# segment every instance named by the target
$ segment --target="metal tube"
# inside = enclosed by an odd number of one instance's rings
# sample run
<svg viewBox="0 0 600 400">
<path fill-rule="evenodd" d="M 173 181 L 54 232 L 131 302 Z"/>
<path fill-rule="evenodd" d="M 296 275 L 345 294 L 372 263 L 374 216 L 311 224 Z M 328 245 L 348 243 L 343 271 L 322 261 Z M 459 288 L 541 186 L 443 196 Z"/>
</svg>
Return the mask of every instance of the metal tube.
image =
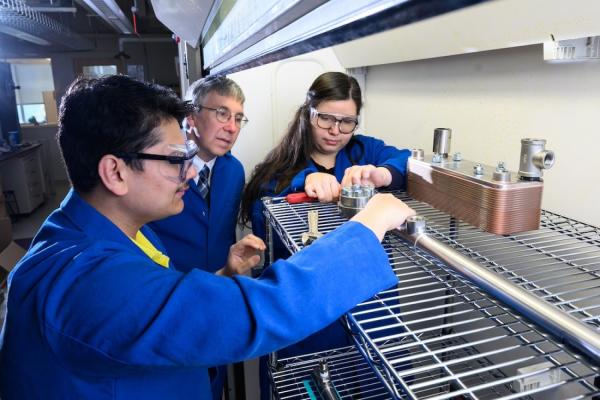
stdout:
<svg viewBox="0 0 600 400">
<path fill-rule="evenodd" d="M 320 360 L 318 366 L 312 371 L 313 379 L 318 389 L 320 395 L 326 400 L 340 400 L 337 391 L 333 386 L 331 382 L 331 378 L 328 366 L 326 360 Z"/>
<path fill-rule="evenodd" d="M 571 346 L 593 361 L 596 365 L 600 365 L 600 335 L 586 324 L 553 306 L 495 273 L 488 270 L 480 264 L 461 254 L 452 248 L 427 235 L 422 217 L 411 217 L 407 222 L 406 230 L 396 230 L 399 236 L 436 257 L 457 272 L 470 280 L 483 290 L 512 308 L 527 318 L 545 329 L 563 343 Z"/>
<path fill-rule="evenodd" d="M 436 128 L 434 131 L 433 154 L 441 154 L 443 158 L 447 158 L 450 151 L 451 137 L 451 133 L 452 133 L 451 129 L 447 128 Z"/>
</svg>

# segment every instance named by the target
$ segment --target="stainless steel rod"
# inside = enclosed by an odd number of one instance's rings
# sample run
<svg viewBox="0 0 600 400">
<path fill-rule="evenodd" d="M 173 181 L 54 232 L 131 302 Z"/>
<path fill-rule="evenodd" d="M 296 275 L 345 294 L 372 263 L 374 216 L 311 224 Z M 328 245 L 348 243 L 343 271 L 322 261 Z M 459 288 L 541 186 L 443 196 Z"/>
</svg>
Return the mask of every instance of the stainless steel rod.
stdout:
<svg viewBox="0 0 600 400">
<path fill-rule="evenodd" d="M 407 223 L 406 230 L 397 230 L 398 234 L 409 242 L 433 255 L 460 274 L 466 277 L 482 289 L 517 311 L 555 336 L 563 343 L 574 347 L 593 361 L 596 365 L 600 365 L 600 335 L 584 323 L 551 305 L 499 275 L 488 270 L 478 263 L 461 254 L 450 247 L 429 236 L 425 233 L 424 220 L 418 217 L 412 217 Z"/>
</svg>

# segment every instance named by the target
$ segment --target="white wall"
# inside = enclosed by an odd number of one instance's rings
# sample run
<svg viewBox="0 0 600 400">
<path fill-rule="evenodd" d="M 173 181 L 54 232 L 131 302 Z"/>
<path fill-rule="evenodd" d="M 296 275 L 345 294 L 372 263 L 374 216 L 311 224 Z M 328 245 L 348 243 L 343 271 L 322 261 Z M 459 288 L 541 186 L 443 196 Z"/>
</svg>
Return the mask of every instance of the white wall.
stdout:
<svg viewBox="0 0 600 400">
<path fill-rule="evenodd" d="M 274 147 L 284 133 L 296 110 L 304 102 L 306 94 L 311 83 L 317 76 L 326 71 L 343 70 L 331 48 L 319 51 L 232 74 L 229 77 L 237 82 L 243 90 L 246 97 L 244 111 L 250 121 L 242 130 L 232 152 L 244 165 L 246 176 L 250 175 L 254 166 L 263 159 L 269 150 Z"/>
<path fill-rule="evenodd" d="M 556 162 L 553 168 L 545 172 L 543 208 L 595 225 L 600 227 L 600 208 L 594 206 L 600 199 L 600 189 L 596 183 L 596 175 L 600 168 L 600 157 L 595 156 L 594 148 L 599 141 L 600 89 L 600 62 L 564 64 L 550 64 L 542 61 L 542 45 L 536 45 L 509 49 L 369 67 L 366 80 L 364 117 L 365 133 L 384 139 L 388 143 L 405 148 L 420 147 L 430 154 L 434 127 L 448 127 L 453 129 L 452 151 L 459 151 L 468 159 L 494 165 L 502 159 L 512 171 L 517 171 L 521 137 L 547 138 L 547 148 L 556 152 Z M 247 99 L 245 109 L 251 121 L 243 130 L 233 150 L 234 154 L 243 162 L 247 175 L 275 144 L 291 119 L 294 111 L 300 105 L 311 82 L 320 73 L 329 70 L 343 70 L 332 50 L 327 49 L 230 75 L 244 88 Z"/>
<path fill-rule="evenodd" d="M 545 185 L 543 203 L 544 208 L 600 227 L 600 208 L 596 206 L 600 198 L 597 175 L 600 170 L 600 157 L 596 156 L 594 149 L 599 142 L 600 88 L 600 62 L 564 64 L 547 64 L 542 59 L 542 45 L 537 45 L 489 52 L 370 67 L 367 76 L 365 113 L 367 132 L 399 147 L 419 147 L 431 154 L 433 131 L 437 126 L 453 128 L 452 151 L 460 151 L 468 159 L 494 165 L 500 160 L 506 161 L 510 170 L 517 171 L 521 137 L 547 138 L 547 148 L 556 151 L 556 164 L 544 174 Z"/>
</svg>

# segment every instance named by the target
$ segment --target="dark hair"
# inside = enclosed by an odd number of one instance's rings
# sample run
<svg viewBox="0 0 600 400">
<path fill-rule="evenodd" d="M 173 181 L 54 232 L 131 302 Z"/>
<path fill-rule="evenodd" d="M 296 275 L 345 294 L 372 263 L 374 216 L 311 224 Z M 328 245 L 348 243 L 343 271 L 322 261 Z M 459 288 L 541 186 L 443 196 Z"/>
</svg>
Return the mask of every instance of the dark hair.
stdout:
<svg viewBox="0 0 600 400">
<path fill-rule="evenodd" d="M 160 138 L 154 133 L 155 128 L 172 118 L 179 122 L 188 114 L 189 106 L 178 98 L 173 91 L 158 85 L 141 82 L 123 75 L 114 75 L 96 79 L 79 78 L 71 84 L 61 101 L 59 113 L 58 141 L 71 183 L 76 190 L 82 193 L 90 192 L 101 181 L 98 172 L 98 164 L 101 158 L 107 154 L 139 152 L 159 142 Z M 143 165 L 137 160 L 124 160 L 134 168 L 141 170 Z"/>
<path fill-rule="evenodd" d="M 258 164 L 253 171 L 242 197 L 240 221 L 245 224 L 251 220 L 253 203 L 262 195 L 265 185 L 275 178 L 278 182 L 274 192 L 279 192 L 289 185 L 293 177 L 301 170 L 306 167 L 314 149 L 310 119 L 310 107 L 316 108 L 321 102 L 352 99 L 356 105 L 358 115 L 362 106 L 361 90 L 355 78 L 340 72 L 327 72 L 317 77 L 310 87 L 305 101 L 296 112 L 294 117 L 286 133 L 276 147 L 268 153 L 264 161 Z M 345 149 L 349 149 L 356 142 L 353 138 Z"/>
</svg>

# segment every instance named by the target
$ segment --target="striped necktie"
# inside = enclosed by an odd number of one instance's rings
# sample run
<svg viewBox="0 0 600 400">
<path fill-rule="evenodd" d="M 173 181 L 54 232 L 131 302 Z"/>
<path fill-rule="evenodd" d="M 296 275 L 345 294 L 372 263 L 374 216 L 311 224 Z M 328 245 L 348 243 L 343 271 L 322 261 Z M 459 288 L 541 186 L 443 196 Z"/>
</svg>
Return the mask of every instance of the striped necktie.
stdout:
<svg viewBox="0 0 600 400">
<path fill-rule="evenodd" d="M 198 185 L 197 183 L 198 190 L 203 199 L 207 200 L 206 199 L 209 192 L 209 179 L 210 171 L 209 166 L 205 165 L 200 172 L 198 176 Z"/>
</svg>

